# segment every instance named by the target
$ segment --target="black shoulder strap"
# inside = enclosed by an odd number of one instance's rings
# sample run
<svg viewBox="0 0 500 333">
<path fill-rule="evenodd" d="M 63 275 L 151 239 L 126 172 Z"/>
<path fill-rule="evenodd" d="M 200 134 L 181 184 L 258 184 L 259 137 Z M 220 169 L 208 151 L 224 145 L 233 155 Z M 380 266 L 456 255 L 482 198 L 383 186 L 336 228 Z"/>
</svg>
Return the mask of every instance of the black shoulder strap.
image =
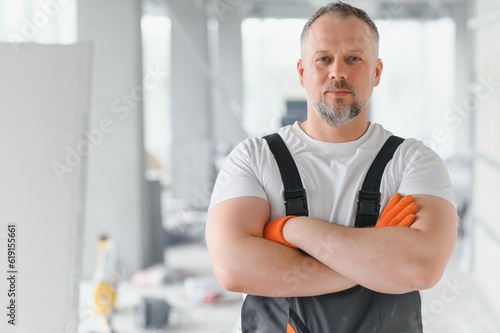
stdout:
<svg viewBox="0 0 500 333">
<path fill-rule="evenodd" d="M 360 227 L 374 226 L 378 218 L 380 209 L 380 186 L 383 173 L 387 164 L 392 158 L 396 150 L 405 139 L 395 136 L 391 136 L 386 141 L 372 163 L 365 177 L 361 190 L 359 191 L 355 226 Z M 302 184 L 301 178 L 293 158 L 280 135 L 276 133 L 264 137 L 268 144 L 275 158 L 279 168 L 284 187 L 284 195 L 286 211 L 286 215 L 304 216 L 308 215 L 306 192 Z"/>
<path fill-rule="evenodd" d="M 376 223 L 379 215 L 380 207 L 380 186 L 383 173 L 387 164 L 392 158 L 396 150 L 403 141 L 405 140 L 396 136 L 390 136 L 384 144 L 372 163 L 365 177 L 361 190 L 359 191 L 355 227 L 361 227 L 374 226 Z"/>
<path fill-rule="evenodd" d="M 270 149 L 274 156 L 279 168 L 284 187 L 284 196 L 286 212 L 286 215 L 303 216 L 307 216 L 308 212 L 306 196 L 306 192 L 302 184 L 301 177 L 293 158 L 280 135 L 276 133 L 265 136 L 264 138 L 268 143 Z"/>
</svg>

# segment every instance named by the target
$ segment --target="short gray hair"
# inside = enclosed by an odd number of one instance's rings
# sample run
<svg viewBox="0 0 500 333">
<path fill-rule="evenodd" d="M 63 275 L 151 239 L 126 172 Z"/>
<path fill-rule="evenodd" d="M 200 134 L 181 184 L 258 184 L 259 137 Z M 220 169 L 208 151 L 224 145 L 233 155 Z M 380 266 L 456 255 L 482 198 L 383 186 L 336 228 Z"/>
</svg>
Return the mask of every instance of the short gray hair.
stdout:
<svg viewBox="0 0 500 333">
<path fill-rule="evenodd" d="M 360 19 L 366 23 L 372 32 L 374 38 L 377 44 L 378 44 L 380 36 L 377 27 L 373 21 L 364 10 L 354 7 L 349 4 L 338 1 L 326 5 L 317 10 L 306 23 L 302 31 L 300 41 L 302 46 L 306 38 L 310 28 L 313 23 L 319 18 L 325 15 L 330 14 L 334 14 L 340 17 L 354 16 Z"/>
</svg>

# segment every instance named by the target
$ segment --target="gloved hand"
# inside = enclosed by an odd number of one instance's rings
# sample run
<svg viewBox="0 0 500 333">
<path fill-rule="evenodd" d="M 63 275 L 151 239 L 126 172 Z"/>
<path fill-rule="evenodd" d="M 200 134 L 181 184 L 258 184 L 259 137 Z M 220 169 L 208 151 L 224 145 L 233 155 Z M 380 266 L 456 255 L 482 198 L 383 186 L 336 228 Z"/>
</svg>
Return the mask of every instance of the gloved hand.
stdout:
<svg viewBox="0 0 500 333">
<path fill-rule="evenodd" d="M 383 210 L 375 226 L 375 227 L 396 226 L 403 226 L 408 227 L 412 225 L 415 219 L 415 215 L 418 210 L 418 205 L 414 201 L 414 199 L 412 195 L 403 196 L 399 193 L 395 193 Z"/>
<path fill-rule="evenodd" d="M 282 234 L 283 227 L 288 220 L 296 216 L 287 216 L 285 217 L 276 219 L 268 222 L 264 227 L 264 238 L 275 242 L 289 247 L 295 249 L 299 248 L 290 243 L 285 240 Z"/>
</svg>

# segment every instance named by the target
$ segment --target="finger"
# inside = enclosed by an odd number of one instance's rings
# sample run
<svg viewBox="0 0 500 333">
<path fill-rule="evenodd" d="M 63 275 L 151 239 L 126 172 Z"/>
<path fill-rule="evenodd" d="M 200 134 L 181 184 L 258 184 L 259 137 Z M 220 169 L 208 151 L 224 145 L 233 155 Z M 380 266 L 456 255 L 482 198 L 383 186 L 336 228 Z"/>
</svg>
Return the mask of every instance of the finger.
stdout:
<svg viewBox="0 0 500 333">
<path fill-rule="evenodd" d="M 405 227 L 409 227 L 413 224 L 415 220 L 415 215 L 413 214 L 409 214 L 411 215 L 407 215 L 398 225 L 399 226 Z"/>
<path fill-rule="evenodd" d="M 396 192 L 391 198 L 383 210 L 379 218 L 379 220 L 382 220 L 393 207 L 400 201 L 402 196 L 401 195 L 399 192 Z"/>
<path fill-rule="evenodd" d="M 406 217 L 406 216 L 415 214 L 418 210 L 418 206 L 415 202 L 411 202 L 411 203 L 402 209 L 398 214 L 398 215 L 393 218 L 388 225 L 391 226 L 396 226 L 400 224 Z"/>
<path fill-rule="evenodd" d="M 414 202 L 414 197 L 411 195 L 406 195 L 400 200 L 396 206 L 403 207 L 405 207 L 411 203 Z"/>
<path fill-rule="evenodd" d="M 398 222 L 393 221 L 407 206 L 413 202 L 413 197 L 410 195 L 406 195 L 408 196 L 405 196 L 389 211 L 388 212 L 384 218 L 385 219 L 384 224 L 386 225 L 390 225 Z M 398 221 L 400 223 L 401 219 Z"/>
<path fill-rule="evenodd" d="M 412 202 L 403 209 L 396 217 L 397 219 L 398 217 L 401 221 L 406 215 L 413 214 L 414 214 L 418 212 L 418 204 L 414 202 Z"/>
</svg>

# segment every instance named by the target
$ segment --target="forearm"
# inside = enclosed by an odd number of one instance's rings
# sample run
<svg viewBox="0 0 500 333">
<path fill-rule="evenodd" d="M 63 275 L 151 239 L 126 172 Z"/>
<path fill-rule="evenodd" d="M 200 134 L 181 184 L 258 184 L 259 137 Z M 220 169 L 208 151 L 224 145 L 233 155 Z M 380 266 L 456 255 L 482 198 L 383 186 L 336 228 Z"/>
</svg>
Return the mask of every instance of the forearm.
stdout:
<svg viewBox="0 0 500 333">
<path fill-rule="evenodd" d="M 258 237 L 249 237 L 239 242 L 234 242 L 226 245 L 224 253 L 216 253 L 212 250 L 212 260 L 217 278 L 224 288 L 233 291 L 255 295 L 279 297 L 298 296 L 312 296 L 344 290 L 353 287 L 355 283 L 347 279 L 315 259 L 301 252 Z"/>
<path fill-rule="evenodd" d="M 327 266 L 359 284 L 376 291 L 388 293 L 402 293 L 419 289 L 415 282 L 413 273 L 418 263 L 402 249 L 409 245 L 402 243 L 406 240 L 410 241 L 414 238 L 403 234 L 419 232 L 414 230 L 399 228 L 348 228 L 312 219 L 308 219 L 302 223 L 307 223 L 309 228 L 306 233 L 299 237 L 290 236 L 288 240 Z M 315 238 L 314 242 L 307 241 L 308 237 Z"/>
<path fill-rule="evenodd" d="M 215 275 L 223 287 L 228 290 L 256 295 L 269 296 L 311 296 L 343 290 L 356 285 L 318 261 L 301 252 L 273 242 L 263 238 L 264 225 L 269 221 L 269 203 L 261 198 L 246 197 L 229 200 L 219 204 L 209 212 L 205 236 L 210 257 Z"/>
<path fill-rule="evenodd" d="M 426 203 L 424 199 L 424 211 L 411 228 L 401 227 L 369 228 L 349 228 L 306 217 L 302 217 L 290 220 L 285 226 L 283 233 L 287 241 L 297 246 L 333 270 L 351 280 L 372 290 L 388 293 L 402 293 L 429 288 L 438 281 L 451 254 L 455 240 L 453 233 L 454 223 L 449 219 L 452 213 L 449 207 L 442 208 L 437 220 L 431 224 L 426 221 L 431 215 L 425 211 Z M 432 231 L 428 225 L 432 225 Z"/>
</svg>

